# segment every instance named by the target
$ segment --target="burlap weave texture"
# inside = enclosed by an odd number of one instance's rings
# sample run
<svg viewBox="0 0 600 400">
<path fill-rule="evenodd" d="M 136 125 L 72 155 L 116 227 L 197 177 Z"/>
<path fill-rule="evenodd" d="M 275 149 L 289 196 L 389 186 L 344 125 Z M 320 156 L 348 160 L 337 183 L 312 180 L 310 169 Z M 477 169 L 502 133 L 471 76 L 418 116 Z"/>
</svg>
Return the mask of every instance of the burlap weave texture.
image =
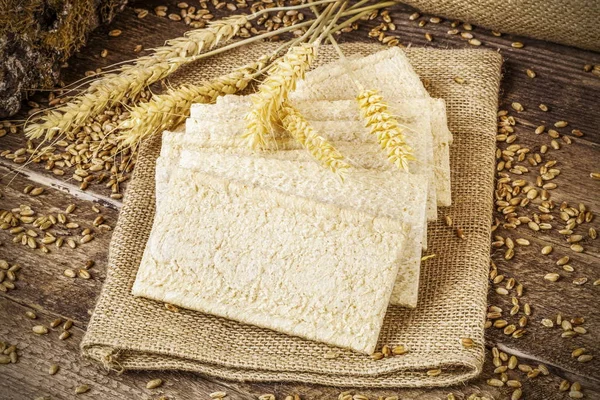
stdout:
<svg viewBox="0 0 600 400">
<path fill-rule="evenodd" d="M 600 51 L 600 1 L 596 0 L 516 0 L 512 1 L 500 0 L 401 0 L 400 2 L 411 5 L 424 12 L 430 13 L 448 18 L 472 23 L 490 29 L 505 33 L 515 34 L 596 51 Z"/>
<path fill-rule="evenodd" d="M 453 207 L 440 208 L 440 220 L 429 225 L 429 252 L 438 255 L 422 264 L 419 306 L 413 310 L 390 306 L 379 340 L 379 344 L 405 344 L 410 350 L 408 354 L 376 361 L 367 356 L 343 349 L 337 359 L 324 359 L 324 354 L 332 348 L 322 344 L 188 310 L 176 313 L 166 310 L 162 303 L 131 296 L 131 290 L 152 224 L 154 212 L 154 168 L 160 149 L 160 135 L 153 137 L 142 148 L 111 243 L 107 278 L 82 344 L 83 354 L 115 369 L 174 369 L 189 370 L 229 379 L 264 381 L 298 381 L 342 386 L 365 387 L 438 386 L 454 384 L 476 376 L 481 371 L 484 355 L 483 325 L 485 316 L 489 259 L 497 101 L 502 59 L 496 52 L 477 50 L 445 50 L 411 49 L 406 51 L 417 73 L 428 82 L 431 95 L 445 99 L 447 103 L 449 126 L 454 135 L 451 156 Z M 205 60 L 181 71 L 172 83 L 197 82 L 217 76 L 258 57 L 277 45 L 257 44 Z M 345 54 L 369 54 L 382 49 L 381 45 L 352 43 L 342 46 Z M 466 240 L 458 239 L 453 229 L 441 222 L 446 214 L 465 231 Z M 337 57 L 333 48 L 321 47 L 318 64 L 334 61 Z M 461 337 L 471 337 L 476 345 L 466 350 L 460 343 Z M 433 377 L 427 376 L 426 369 L 441 368 L 443 374 Z M 458 75 L 467 82 L 460 85 L 453 80 Z"/>
</svg>

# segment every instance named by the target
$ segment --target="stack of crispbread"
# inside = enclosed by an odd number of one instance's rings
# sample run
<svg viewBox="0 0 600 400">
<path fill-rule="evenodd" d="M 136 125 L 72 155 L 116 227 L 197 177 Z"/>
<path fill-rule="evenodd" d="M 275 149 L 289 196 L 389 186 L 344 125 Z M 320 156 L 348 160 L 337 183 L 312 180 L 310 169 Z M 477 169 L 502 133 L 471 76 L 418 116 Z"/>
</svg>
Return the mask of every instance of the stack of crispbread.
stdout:
<svg viewBox="0 0 600 400">
<path fill-rule="evenodd" d="M 449 146 L 453 137 L 447 129 L 444 100 L 431 99 L 403 53 L 397 47 L 366 57 L 326 65 L 309 72 L 292 97 L 292 103 L 321 135 L 328 139 L 353 164 L 344 181 L 314 161 L 309 154 L 283 131 L 275 132 L 277 141 L 271 150 L 259 152 L 248 149 L 240 137 L 245 128 L 244 115 L 251 109 L 248 96 L 225 96 L 212 105 L 194 105 L 184 131 L 164 132 L 162 150 L 156 166 L 156 216 L 133 289 L 133 294 L 366 353 L 373 353 L 388 304 L 412 307 L 417 306 L 421 252 L 426 245 L 427 220 L 437 219 L 437 206 L 450 206 Z M 388 162 L 375 139 L 363 125 L 355 98 L 357 90 L 351 79 L 358 80 L 364 87 L 381 90 L 417 158 L 404 173 Z"/>
</svg>

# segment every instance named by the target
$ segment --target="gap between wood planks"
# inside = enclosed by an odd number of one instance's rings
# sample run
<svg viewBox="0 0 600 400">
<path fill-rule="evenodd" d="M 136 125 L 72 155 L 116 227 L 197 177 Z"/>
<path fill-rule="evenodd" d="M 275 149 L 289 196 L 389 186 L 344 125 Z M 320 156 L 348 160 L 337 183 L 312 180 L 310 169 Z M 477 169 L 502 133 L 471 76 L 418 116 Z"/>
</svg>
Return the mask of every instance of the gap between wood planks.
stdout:
<svg viewBox="0 0 600 400">
<path fill-rule="evenodd" d="M 508 345 L 499 342 L 497 343 L 486 343 L 486 345 L 495 345 L 499 350 L 511 355 L 518 357 L 521 363 L 524 360 L 544 364 L 552 369 L 554 374 L 560 377 L 567 379 L 571 382 L 579 381 L 580 382 L 585 382 L 584 392 L 589 390 L 600 393 L 600 379 L 596 377 L 579 375 L 576 371 L 568 370 L 563 367 L 556 365 L 542 357 L 535 357 L 529 354 L 523 352 Z"/>
<path fill-rule="evenodd" d="M 18 174 L 29 180 L 33 183 L 35 183 L 53 188 L 70 195 L 78 199 L 89 201 L 96 202 L 103 206 L 119 211 L 122 206 L 122 202 L 107 196 L 89 191 L 82 191 L 78 186 L 56 178 L 50 175 L 43 174 L 10 162 L 0 159 L 0 166 L 5 167 L 11 174 Z M 10 181 L 5 184 L 10 185 Z M 9 174 L 4 174 L 4 177 Z"/>
</svg>

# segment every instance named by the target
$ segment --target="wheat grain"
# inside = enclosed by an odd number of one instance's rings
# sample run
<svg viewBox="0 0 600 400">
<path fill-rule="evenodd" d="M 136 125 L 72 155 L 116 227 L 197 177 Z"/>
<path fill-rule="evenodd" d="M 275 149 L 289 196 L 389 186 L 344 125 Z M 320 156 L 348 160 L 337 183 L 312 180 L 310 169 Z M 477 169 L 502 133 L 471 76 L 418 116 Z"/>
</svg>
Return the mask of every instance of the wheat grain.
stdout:
<svg viewBox="0 0 600 400">
<path fill-rule="evenodd" d="M 304 147 L 308 150 L 311 155 L 320 163 L 328 168 L 342 178 L 350 167 L 341 153 L 326 139 L 316 133 L 301 114 L 294 108 L 287 104 L 283 104 L 279 113 L 279 117 L 285 130 L 289 132 L 292 137 Z"/>
<path fill-rule="evenodd" d="M 135 98 L 148 86 L 166 77 L 183 65 L 193 60 L 195 55 L 199 54 L 205 50 L 216 46 L 223 41 L 231 39 L 248 20 L 246 16 L 235 16 L 211 23 L 207 28 L 188 32 L 186 36 L 168 41 L 166 45 L 158 48 L 150 55 L 137 59 L 134 64 L 126 65 L 119 68 L 120 72 L 108 74 L 90 84 L 89 88 L 81 95 L 62 106 L 45 114 L 36 123 L 30 124 L 25 128 L 26 135 L 32 138 L 38 138 L 44 136 L 49 140 L 53 138 L 56 133 L 66 133 L 77 127 L 81 126 L 88 118 L 96 116 L 108 107 L 118 104 L 127 98 Z"/>
<path fill-rule="evenodd" d="M 146 103 L 142 103 L 131 109 L 129 118 L 123 121 L 120 127 L 122 129 L 120 138 L 123 146 L 134 146 L 149 135 L 169 129 L 182 123 L 189 114 L 190 107 L 194 103 L 210 103 L 215 101 L 217 97 L 227 94 L 232 94 L 244 89 L 260 72 L 268 61 L 269 57 L 262 57 L 259 61 L 248 64 L 226 75 L 219 77 L 214 80 L 198 86 L 189 84 L 170 90 L 165 94 L 154 96 L 152 100 Z"/>
<path fill-rule="evenodd" d="M 412 148 L 406 143 L 404 135 L 400 129 L 398 121 L 389 113 L 387 104 L 377 90 L 361 90 L 357 98 L 360 108 L 361 115 L 366 125 L 370 130 L 372 134 L 376 135 L 377 140 L 381 147 L 386 153 L 388 160 L 402 170 L 408 170 L 409 162 L 415 160 Z"/>
<path fill-rule="evenodd" d="M 287 100 L 289 92 L 295 90 L 296 84 L 299 79 L 303 79 L 306 72 L 316 57 L 318 43 L 304 43 L 290 48 L 286 54 L 275 61 L 268 75 L 259 87 L 257 92 L 251 96 L 252 108 L 246 116 L 246 130 L 243 136 L 253 148 L 264 148 L 269 134 L 273 131 L 273 122 L 277 120 L 279 110 L 283 103 Z"/>
</svg>

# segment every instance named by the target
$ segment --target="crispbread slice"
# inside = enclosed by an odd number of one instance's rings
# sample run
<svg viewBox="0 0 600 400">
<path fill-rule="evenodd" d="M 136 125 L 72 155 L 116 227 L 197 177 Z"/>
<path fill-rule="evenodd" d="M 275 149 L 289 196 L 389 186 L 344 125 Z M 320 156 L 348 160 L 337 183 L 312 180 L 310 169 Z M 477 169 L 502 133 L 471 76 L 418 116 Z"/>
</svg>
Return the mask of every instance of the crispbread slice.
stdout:
<svg viewBox="0 0 600 400">
<path fill-rule="evenodd" d="M 349 100 L 355 98 L 358 90 L 352 80 L 357 80 L 363 87 L 380 90 L 386 100 L 390 103 L 404 99 L 411 101 L 417 98 L 429 98 L 428 94 L 401 49 L 393 48 L 366 57 L 351 59 L 321 66 L 306 74 L 305 80 L 298 83 L 296 91 L 290 95 L 292 102 L 323 100 Z M 447 127 L 445 104 L 442 99 L 436 99 L 431 106 L 432 124 L 434 136 L 435 150 L 437 160 L 435 173 L 436 179 L 436 191 L 439 197 L 437 201 L 439 206 L 449 206 L 451 202 L 451 178 L 449 166 L 449 146 L 452 141 L 452 136 Z"/>
<path fill-rule="evenodd" d="M 272 148 L 275 152 L 257 152 L 248 148 L 246 143 L 242 140 L 240 135 L 245 129 L 244 121 L 231 121 L 226 124 L 219 122 L 209 122 L 201 123 L 190 119 L 194 124 L 190 129 L 190 122 L 187 123 L 187 133 L 173 137 L 169 135 L 162 142 L 171 141 L 180 142 L 175 146 L 182 148 L 190 146 L 196 148 L 213 148 L 217 151 L 252 155 L 258 157 L 289 159 L 302 159 L 311 160 L 311 155 L 295 141 L 289 139 L 283 139 L 274 144 Z M 341 141 L 331 140 L 332 144 L 357 167 L 382 171 L 389 170 L 397 170 L 395 166 L 388 162 L 385 155 L 378 144 L 372 141 L 367 142 L 355 141 Z M 433 170 L 425 163 L 416 164 L 410 167 L 410 173 L 422 175 L 430 182 L 426 201 L 427 209 L 427 219 L 432 220 L 437 219 L 436 191 L 433 183 Z M 359 136 L 364 128 L 355 122 L 355 129 L 349 130 L 340 130 L 339 135 L 354 135 L 353 131 Z M 431 148 L 417 147 L 414 152 L 418 159 L 422 159 L 431 153 Z M 334 126 L 327 136 L 335 138 L 340 127 L 336 123 L 326 122 Z M 168 151 L 169 147 L 164 145 L 164 151 Z M 400 184 L 394 181 L 387 184 Z M 317 121 L 315 127 L 320 126 Z"/>
<path fill-rule="evenodd" d="M 314 101 L 299 99 L 292 100 L 293 105 L 300 109 L 307 119 L 313 121 L 325 121 L 332 120 L 336 121 L 355 120 L 360 120 L 359 116 L 355 111 L 357 106 L 349 107 L 345 105 L 341 108 L 328 102 L 339 101 L 355 102 L 354 93 L 346 93 L 341 98 L 337 99 L 318 100 Z M 228 120 L 230 113 L 236 114 L 247 112 L 251 104 L 247 96 L 231 95 L 218 97 L 216 104 L 222 107 L 215 107 L 211 104 L 193 104 L 191 110 L 190 117 L 206 121 L 219 121 Z M 395 96 L 394 98 L 387 99 L 390 105 L 398 104 L 396 108 L 400 107 L 407 102 L 417 103 L 421 109 L 431 107 L 432 126 L 436 126 L 432 131 L 435 146 L 439 143 L 452 144 L 452 135 L 447 126 L 445 100 L 437 98 L 408 98 Z M 426 101 L 430 101 L 430 106 L 422 103 Z"/>
<path fill-rule="evenodd" d="M 299 83 L 295 92 L 290 95 L 291 99 L 297 106 L 299 102 L 308 101 L 310 105 L 316 100 L 353 100 L 357 93 L 357 86 L 351 81 L 356 78 L 364 87 L 379 89 L 389 103 L 401 100 L 412 101 L 418 98 L 430 98 L 426 90 L 411 66 L 403 51 L 397 48 L 391 48 L 366 57 L 359 57 L 324 65 L 307 73 L 305 80 Z M 449 206 L 451 202 L 451 177 L 449 165 L 449 146 L 452 141 L 452 136 L 447 127 L 445 104 L 442 99 L 431 99 L 430 109 L 433 132 L 435 169 L 434 173 L 436 185 L 436 201 L 439 206 Z M 218 99 L 217 103 L 243 109 L 239 96 L 227 96 Z M 327 114 L 333 114 L 339 117 L 334 108 L 328 107 L 317 107 Z M 192 116 L 205 117 L 210 114 L 192 111 Z"/>
<path fill-rule="evenodd" d="M 417 306 L 422 240 L 426 236 L 425 207 L 427 188 L 426 179 L 417 175 L 408 174 L 397 171 L 352 170 L 343 182 L 310 160 L 304 161 L 293 161 L 222 154 L 218 153 L 183 150 L 179 162 L 180 166 L 251 184 L 337 206 L 362 211 L 373 215 L 384 216 L 400 220 L 412 226 L 412 231 L 400 253 L 399 269 L 390 302 L 394 305 L 413 308 Z M 400 186 L 386 185 L 392 180 L 402 182 Z M 166 168 L 174 161 L 169 159 Z"/>
<path fill-rule="evenodd" d="M 383 171 L 367 170 L 351 170 L 343 182 L 311 160 L 303 161 L 293 161 L 222 154 L 210 151 L 206 152 L 183 150 L 179 158 L 179 166 L 229 179 L 234 179 L 241 182 L 324 203 L 361 211 L 369 214 L 397 219 L 412 226 L 411 233 L 401 250 L 399 257 L 399 269 L 390 302 L 394 305 L 412 308 L 417 306 L 420 269 L 421 251 L 427 228 L 425 206 L 427 195 L 427 179 L 422 176 L 404 173 L 396 170 Z M 401 183 L 401 185 L 388 185 L 393 180 Z M 165 168 L 175 160 L 170 159 Z"/>
<path fill-rule="evenodd" d="M 354 98 L 359 90 L 353 80 L 356 80 L 366 88 L 371 89 L 379 89 L 387 100 L 405 98 L 424 98 L 429 96 L 418 76 L 414 71 L 407 57 L 401 49 L 394 47 L 368 56 L 340 61 L 318 67 L 307 73 L 303 81 L 298 82 L 296 91 L 290 94 L 291 100 L 329 100 L 340 99 L 332 96 L 349 95 Z M 352 75 L 348 74 L 348 70 L 352 70 Z"/>
<path fill-rule="evenodd" d="M 227 179 L 233 179 L 288 194 L 367 213 L 376 216 L 383 216 L 404 221 L 417 228 L 412 231 L 417 232 L 424 228 L 425 202 L 427 195 L 427 180 L 422 176 L 392 170 L 384 171 L 361 169 L 350 169 L 342 182 L 338 177 L 311 160 L 287 160 L 219 153 L 211 150 L 203 151 L 184 149 L 179 156 L 179 166 L 214 175 Z M 398 180 L 402 185 L 388 185 L 391 180 Z"/>
<path fill-rule="evenodd" d="M 432 131 L 438 133 L 434 135 L 434 154 L 435 166 L 434 170 L 436 187 L 437 202 L 438 206 L 446 207 L 450 206 L 452 202 L 451 195 L 451 182 L 450 159 L 450 146 L 453 140 L 453 136 L 448 128 L 445 101 L 442 99 L 431 99 L 432 105 L 432 119 L 431 121 Z"/>
<path fill-rule="evenodd" d="M 217 103 L 222 107 L 214 107 L 214 104 L 192 104 L 190 111 L 190 117 L 206 120 L 220 120 L 228 117 L 229 111 L 235 115 L 243 115 L 249 111 L 251 103 L 249 96 L 229 95 L 217 97 Z"/>
<path fill-rule="evenodd" d="M 169 189 L 169 195 L 157 211 L 151 233 L 132 290 L 134 294 L 297 336 L 370 354 L 374 351 L 398 270 L 398 255 L 412 229 L 396 220 L 354 211 L 227 180 L 183 168 L 176 168 Z"/>
<path fill-rule="evenodd" d="M 405 125 L 405 119 L 401 117 L 406 114 L 406 109 L 421 110 L 421 115 L 415 118 L 431 120 L 430 129 L 433 135 L 433 165 L 432 172 L 434 176 L 437 206 L 451 206 L 451 186 L 449 148 L 453 138 L 447 126 L 445 103 L 442 99 L 425 98 L 417 99 L 405 99 L 389 101 L 390 109 L 398 119 L 400 123 Z M 316 122 L 329 119 L 340 120 L 360 119 L 355 100 L 346 93 L 342 99 L 337 100 L 297 101 L 293 103 L 313 125 L 320 125 Z M 407 125 L 404 133 L 409 139 L 414 135 L 423 141 L 423 133 Z M 430 141 L 422 145 L 429 145 Z M 417 138 L 413 137 L 413 143 Z"/>
<path fill-rule="evenodd" d="M 432 131 L 434 146 L 440 143 L 445 143 L 450 144 L 452 141 L 452 136 L 447 126 L 445 103 L 444 99 L 430 98 L 408 98 L 400 97 L 388 100 L 391 112 L 400 118 L 406 113 L 405 109 L 412 109 L 416 108 L 424 112 L 417 117 L 422 118 L 430 118 L 436 129 L 432 127 Z M 338 99 L 320 100 L 296 100 L 291 103 L 310 121 L 349 120 L 361 120 L 357 103 L 351 94 L 345 94 Z M 248 102 L 241 96 L 230 95 L 224 97 L 238 97 L 240 100 L 227 99 L 227 103 L 219 103 L 217 100 L 217 104 L 233 104 L 237 103 L 236 107 Z M 221 112 L 217 111 L 214 114 L 214 121 L 221 117 Z"/>
<path fill-rule="evenodd" d="M 451 202 L 450 193 L 451 189 L 449 147 L 453 137 L 447 127 L 445 104 L 443 99 L 423 98 L 415 98 L 407 99 L 389 101 L 390 111 L 397 117 L 410 144 L 415 148 L 415 142 L 422 146 L 432 146 L 432 159 L 431 170 L 434 186 L 437 206 L 449 206 Z M 361 121 L 357 103 L 351 96 L 340 100 L 295 101 L 293 105 L 316 127 L 320 127 L 324 133 L 329 129 L 337 129 L 324 121 L 344 121 L 338 125 L 340 131 L 348 130 L 348 120 Z M 412 119 L 430 121 L 429 134 L 425 131 L 428 127 L 423 124 L 406 123 Z M 358 140 L 368 141 L 374 139 L 365 129 L 363 134 Z"/>
<path fill-rule="evenodd" d="M 332 203 L 345 208 L 357 209 L 375 215 L 381 215 L 406 221 L 412 225 L 412 233 L 399 254 L 400 266 L 390 303 L 394 305 L 413 308 L 417 306 L 418 294 L 421 248 L 425 248 L 427 231 L 425 209 L 427 190 L 427 179 L 395 170 L 378 171 L 372 170 L 351 170 L 343 184 L 335 176 L 315 163 L 304 150 L 281 151 L 269 154 L 278 157 L 268 158 L 258 157 L 249 150 L 237 152 L 231 147 L 220 153 L 217 147 L 203 148 L 195 144 L 194 135 L 164 132 L 161 156 L 157 159 L 156 178 L 156 194 L 157 208 L 161 207 L 160 203 L 166 198 L 172 172 L 177 165 L 229 179 L 236 179 L 244 182 L 327 203 Z M 399 185 L 389 185 L 392 181 Z"/>
</svg>

